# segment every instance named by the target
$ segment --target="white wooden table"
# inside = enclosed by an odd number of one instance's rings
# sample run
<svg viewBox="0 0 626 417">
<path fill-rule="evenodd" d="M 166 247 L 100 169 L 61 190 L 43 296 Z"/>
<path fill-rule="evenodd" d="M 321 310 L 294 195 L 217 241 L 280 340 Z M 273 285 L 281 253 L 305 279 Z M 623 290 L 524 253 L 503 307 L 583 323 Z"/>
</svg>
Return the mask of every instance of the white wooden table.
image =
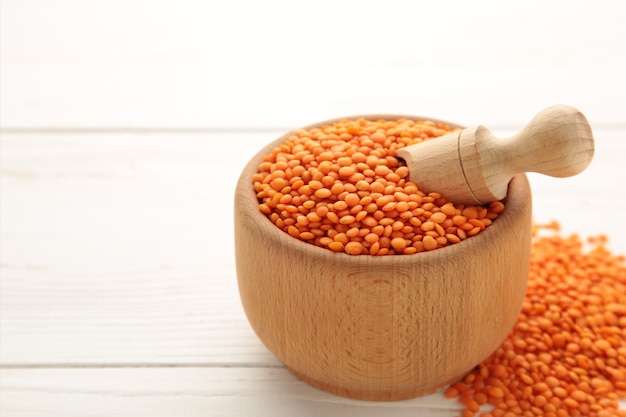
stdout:
<svg viewBox="0 0 626 417">
<path fill-rule="evenodd" d="M 98 1 L 0 0 L 1 241 L 0 288 L 0 414 L 4 416 L 242 416 L 454 416 L 460 407 L 439 394 L 393 403 L 362 402 L 326 394 L 298 381 L 266 350 L 249 327 L 238 298 L 234 263 L 232 201 L 235 183 L 244 164 L 260 148 L 289 129 L 330 118 L 367 113 L 404 113 L 437 117 L 467 125 L 484 124 L 500 135 L 513 134 L 541 108 L 558 103 L 571 104 L 585 113 L 594 128 L 597 156 L 589 169 L 577 177 L 560 180 L 531 175 L 536 222 L 560 221 L 566 231 L 589 235 L 608 233 L 613 251 L 626 254 L 626 163 L 626 81 L 626 3 L 620 1 L 490 2 L 388 2 L 374 5 L 364 2 L 231 2 L 120 0 Z"/>
</svg>

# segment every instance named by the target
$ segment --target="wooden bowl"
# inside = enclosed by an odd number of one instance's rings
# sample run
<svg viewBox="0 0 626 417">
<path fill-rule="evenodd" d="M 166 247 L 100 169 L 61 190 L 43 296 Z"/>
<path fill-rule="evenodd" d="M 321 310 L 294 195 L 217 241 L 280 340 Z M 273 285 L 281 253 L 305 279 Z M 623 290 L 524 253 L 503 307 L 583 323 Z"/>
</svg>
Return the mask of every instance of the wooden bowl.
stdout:
<svg viewBox="0 0 626 417">
<path fill-rule="evenodd" d="M 504 212 L 484 231 L 459 243 L 432 251 L 408 255 L 371 256 L 367 255 L 352 256 L 315 246 L 292 237 L 278 228 L 260 211 L 251 179 L 263 157 L 290 136 L 290 132 L 261 150 L 245 167 L 238 182 L 235 198 L 235 233 L 237 274 L 241 300 L 249 322 L 262 342 L 296 376 L 312 385 L 335 394 L 366 400 L 400 400 L 429 393 L 455 382 L 496 350 L 512 329 L 520 312 L 525 293 L 529 267 L 531 235 L 531 192 L 526 176 L 522 174 L 515 176 L 510 184 Z M 395 115 L 361 116 L 371 120 L 407 118 L 421 121 L 424 117 Z M 330 124 L 337 120 L 329 120 L 306 128 Z"/>
</svg>

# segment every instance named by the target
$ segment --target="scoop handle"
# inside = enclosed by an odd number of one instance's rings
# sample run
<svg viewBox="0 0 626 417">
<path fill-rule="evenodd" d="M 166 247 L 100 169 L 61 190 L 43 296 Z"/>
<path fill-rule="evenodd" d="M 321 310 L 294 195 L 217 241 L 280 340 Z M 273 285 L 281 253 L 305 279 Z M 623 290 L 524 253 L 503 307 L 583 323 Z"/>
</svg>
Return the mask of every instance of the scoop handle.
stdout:
<svg viewBox="0 0 626 417">
<path fill-rule="evenodd" d="M 507 164 L 514 173 L 525 172 L 536 172 L 555 177 L 567 177 L 575 175 L 583 171 L 591 162 L 594 151 L 594 142 L 591 128 L 585 116 L 573 107 L 562 105 L 556 105 L 542 111 L 533 118 L 522 131 L 508 139 L 500 142 L 491 135 L 491 147 L 502 147 L 507 157 Z"/>
<path fill-rule="evenodd" d="M 523 172 L 536 172 L 556 177 L 568 177 L 582 172 L 591 162 L 594 151 L 594 143 L 591 128 L 584 115 L 572 106 L 556 105 L 545 109 L 535 116 L 521 132 L 509 138 L 498 139 L 484 126 L 470 128 L 398 150 L 397 155 L 407 162 L 411 178 L 424 192 L 437 191 L 450 201 L 469 204 L 483 204 L 502 199 L 506 196 L 509 181 L 515 174 Z"/>
</svg>

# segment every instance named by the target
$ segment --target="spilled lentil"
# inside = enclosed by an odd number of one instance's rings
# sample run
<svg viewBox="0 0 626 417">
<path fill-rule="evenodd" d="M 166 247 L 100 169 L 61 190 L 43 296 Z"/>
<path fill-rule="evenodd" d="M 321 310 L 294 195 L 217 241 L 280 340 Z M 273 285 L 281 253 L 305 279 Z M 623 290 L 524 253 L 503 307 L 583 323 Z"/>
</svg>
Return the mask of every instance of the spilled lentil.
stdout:
<svg viewBox="0 0 626 417">
<path fill-rule="evenodd" d="M 456 398 L 465 406 L 461 417 L 524 417 L 528 416 L 563 417 L 593 417 L 626 416 L 626 410 L 619 410 L 618 398 L 626 398 L 626 266 L 624 256 L 615 256 L 605 247 L 605 237 L 589 239 L 591 249 L 585 250 L 583 241 L 575 235 L 564 238 L 558 232 L 547 235 L 535 235 L 531 255 L 531 264 L 527 293 L 518 322 L 506 340 L 494 354 L 465 376 L 463 380 L 450 386 L 444 393 L 449 398 Z M 548 227 L 558 230 L 558 223 Z"/>
<path fill-rule="evenodd" d="M 293 237 L 333 251 L 357 255 L 379 255 L 410 254 L 432 250 L 457 243 L 484 230 L 505 209 L 502 202 L 494 202 L 487 206 L 469 206 L 447 201 L 441 194 L 434 192 L 426 194 L 408 179 L 409 170 L 395 155 L 400 148 L 444 135 L 451 131 L 450 127 L 429 121 L 404 120 L 345 120 L 318 128 L 298 130 L 263 159 L 252 179 L 260 210 L 278 227 Z"/>
</svg>

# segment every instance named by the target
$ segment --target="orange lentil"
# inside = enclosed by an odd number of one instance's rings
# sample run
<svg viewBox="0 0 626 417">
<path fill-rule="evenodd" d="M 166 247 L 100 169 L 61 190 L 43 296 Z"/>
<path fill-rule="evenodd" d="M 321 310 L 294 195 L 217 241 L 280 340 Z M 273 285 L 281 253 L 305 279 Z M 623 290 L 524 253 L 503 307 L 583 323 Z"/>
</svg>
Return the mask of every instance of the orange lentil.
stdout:
<svg viewBox="0 0 626 417">
<path fill-rule="evenodd" d="M 345 244 L 345 250 L 348 254 L 353 255 L 357 255 L 361 254 L 363 250 L 363 246 L 359 243 L 357 242 L 351 241 Z"/>
<path fill-rule="evenodd" d="M 455 398 L 459 397 L 460 393 L 458 389 L 454 386 L 451 386 L 444 391 L 444 396 L 448 398 Z"/>
<path fill-rule="evenodd" d="M 314 193 L 315 196 L 321 199 L 327 198 L 328 197 L 332 195 L 332 191 L 326 188 L 319 188 L 321 189 L 317 189 Z"/>
<path fill-rule="evenodd" d="M 408 254 L 431 250 L 458 243 L 484 230 L 504 209 L 504 204 L 497 202 L 484 206 L 457 205 L 438 193 L 425 194 L 413 183 L 408 180 L 409 171 L 404 162 L 395 157 L 396 151 L 403 147 L 449 133 L 451 129 L 443 124 L 405 119 L 373 121 L 360 119 L 342 121 L 318 128 L 296 130 L 284 143 L 264 157 L 252 179 L 253 187 L 259 201 L 259 210 L 277 226 L 289 235 L 330 250 L 355 255 L 366 254 L 373 255 Z M 607 323 L 619 323 L 622 315 L 618 311 L 601 319 Z M 371 233 L 386 239 L 373 240 Z M 376 232 L 378 226 L 383 226 L 383 233 Z M 612 347 L 618 359 L 616 347 Z"/>
<path fill-rule="evenodd" d="M 441 212 L 436 212 L 431 215 L 430 220 L 431 221 L 437 224 L 441 224 L 442 223 L 447 219 L 447 215 L 445 213 Z"/>
<path fill-rule="evenodd" d="M 354 167 L 350 166 L 343 166 L 338 170 L 338 174 L 343 177 L 350 177 L 356 173 L 356 171 Z"/>
<path fill-rule="evenodd" d="M 425 232 L 431 231 L 435 229 L 435 223 L 431 221 L 429 221 L 422 223 L 422 225 L 420 227 L 421 230 Z"/>
<path fill-rule="evenodd" d="M 361 199 L 357 193 L 348 193 L 345 197 L 345 201 L 349 206 L 353 207 L 359 205 Z"/>
<path fill-rule="evenodd" d="M 480 404 L 476 401 L 472 399 L 470 399 L 466 401 L 465 406 L 468 408 L 466 409 L 474 413 L 478 412 L 480 409 Z"/>
<path fill-rule="evenodd" d="M 422 241 L 425 249 L 428 251 L 437 249 L 438 244 L 436 240 L 431 236 L 428 235 L 424 237 Z"/>
<path fill-rule="evenodd" d="M 406 245 L 406 240 L 403 238 L 398 237 L 391 240 L 391 245 L 396 251 L 400 252 L 406 248 L 407 244 Z"/>
<path fill-rule="evenodd" d="M 354 216 L 350 215 L 346 215 L 342 217 L 341 217 L 339 221 L 341 224 L 348 225 L 353 224 L 356 220 Z"/>
<path fill-rule="evenodd" d="M 500 398 L 504 397 L 504 391 L 500 388 L 495 386 L 491 386 L 487 391 L 487 394 L 492 397 L 496 398 Z"/>
<path fill-rule="evenodd" d="M 626 416 L 626 410 L 619 410 L 617 399 L 626 397 L 626 360 L 619 361 L 626 356 L 626 267 L 625 256 L 615 256 L 605 248 L 606 238 L 589 239 L 590 249 L 585 249 L 585 243 L 576 234 L 565 238 L 558 234 L 558 223 L 545 226 L 535 226 L 527 293 L 517 324 L 497 351 L 462 379 L 472 388 L 462 392 L 456 383 L 446 391 L 446 397 L 455 398 L 463 404 L 464 411 L 473 412 L 474 408 L 472 401 L 482 405 L 484 400 L 494 408 L 486 413 L 495 416 L 578 416 L 593 417 Z M 464 219 L 455 214 L 452 219 L 462 225 L 481 214 L 464 208 L 462 212 Z M 490 208 L 495 212 L 504 208 L 498 204 L 491 203 Z M 538 235 L 545 230 L 551 231 L 551 235 Z"/>
<path fill-rule="evenodd" d="M 342 251 L 344 250 L 344 246 L 343 243 L 336 241 L 334 241 L 330 243 L 329 242 L 328 246 L 330 249 L 337 252 Z"/>
</svg>

